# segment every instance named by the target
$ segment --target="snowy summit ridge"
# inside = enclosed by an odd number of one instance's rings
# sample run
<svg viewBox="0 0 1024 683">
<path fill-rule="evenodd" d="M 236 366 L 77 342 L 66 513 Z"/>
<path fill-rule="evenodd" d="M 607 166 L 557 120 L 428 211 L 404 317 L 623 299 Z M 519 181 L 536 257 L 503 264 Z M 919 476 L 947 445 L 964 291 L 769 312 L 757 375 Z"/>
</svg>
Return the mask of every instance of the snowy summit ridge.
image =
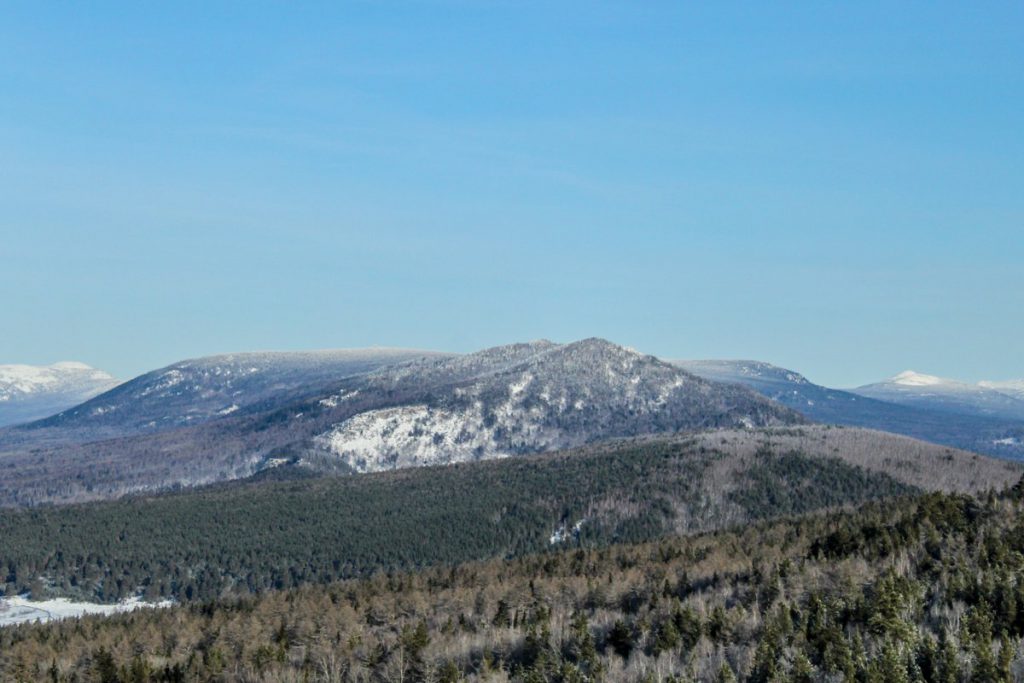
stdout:
<svg viewBox="0 0 1024 683">
<path fill-rule="evenodd" d="M 895 384 L 907 386 L 933 386 L 943 384 L 956 384 L 955 382 L 941 378 L 936 376 L 919 373 L 912 370 L 906 370 L 892 377 L 889 381 Z"/>
<path fill-rule="evenodd" d="M 337 458 L 354 471 L 368 471 L 506 457 L 570 447 L 605 438 L 713 427 L 746 427 L 799 422 L 802 418 L 746 390 L 710 383 L 654 357 L 595 337 L 568 344 L 556 344 L 546 340 L 497 347 L 466 355 L 395 366 L 366 376 L 362 386 L 347 386 L 336 396 L 323 398 L 321 403 L 338 411 L 339 420 L 315 437 L 314 443 L 321 453 Z M 407 394 L 400 405 L 380 405 L 346 414 L 345 403 L 400 392 Z"/>
<path fill-rule="evenodd" d="M 1015 382 L 981 382 L 973 384 L 907 370 L 883 381 L 853 389 L 854 393 L 876 399 L 916 407 L 988 417 L 1024 420 L 1024 390 Z"/>
<path fill-rule="evenodd" d="M 23 422 L 47 416 L 91 398 L 117 385 L 118 381 L 109 374 L 78 361 L 61 361 L 50 365 L 38 366 L 19 364 L 0 365 L 0 426 Z"/>
</svg>

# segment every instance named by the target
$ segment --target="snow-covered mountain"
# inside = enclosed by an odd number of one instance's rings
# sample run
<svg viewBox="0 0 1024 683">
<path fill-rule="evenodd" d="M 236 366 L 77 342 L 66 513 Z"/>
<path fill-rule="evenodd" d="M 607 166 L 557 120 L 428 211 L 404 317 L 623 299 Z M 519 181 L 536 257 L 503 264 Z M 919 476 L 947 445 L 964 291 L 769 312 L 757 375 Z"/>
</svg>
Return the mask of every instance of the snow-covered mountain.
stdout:
<svg viewBox="0 0 1024 683">
<path fill-rule="evenodd" d="M 596 338 L 568 344 L 543 341 L 502 346 L 463 356 L 425 356 L 386 365 L 365 373 L 271 388 L 258 381 L 258 367 L 250 357 L 228 367 L 223 359 L 196 369 L 194 360 L 152 373 L 52 419 L 0 433 L 0 453 L 17 477 L 0 481 L 0 504 L 69 501 L 237 478 L 282 465 L 360 472 L 522 455 L 580 445 L 609 438 L 714 428 L 742 428 L 803 423 L 802 416 L 745 388 L 707 381 L 653 357 Z M 160 430 L 160 409 L 187 419 Z M 254 392 L 243 391 L 249 381 L 256 382 Z M 244 396 L 263 396 L 243 404 Z M 211 391 L 211 376 L 220 390 Z"/>
<path fill-rule="evenodd" d="M 797 372 L 759 361 L 735 360 L 673 361 L 688 371 L 711 380 L 741 384 L 823 423 L 865 427 L 902 434 L 936 443 L 1013 459 L 1024 458 L 1024 420 L 982 412 L 975 403 L 965 402 L 969 397 L 977 397 L 978 389 L 967 388 L 954 394 L 961 404 L 949 400 L 939 403 L 932 397 L 924 398 L 922 394 L 947 385 L 941 379 L 915 373 L 898 376 L 908 392 L 888 391 L 871 391 L 874 397 L 813 384 Z M 1013 405 L 1012 397 L 997 395 L 994 402 L 1000 406 Z"/>
<path fill-rule="evenodd" d="M 0 365 L 0 426 L 15 424 L 43 418 L 80 403 L 117 385 L 118 381 L 109 374 L 80 362 L 64 361 L 45 366 L 37 366 L 16 364 Z"/>
<path fill-rule="evenodd" d="M 997 383 L 972 384 L 907 370 L 883 381 L 851 390 L 859 395 L 900 404 L 947 412 L 1017 420 L 1024 420 L 1024 399 L 1013 396 L 1012 390 L 999 389 L 992 385 Z"/>
<path fill-rule="evenodd" d="M 702 360 L 673 360 L 672 363 L 698 376 L 720 382 L 739 384 L 750 388 L 765 396 L 801 412 L 816 420 L 829 423 L 844 423 L 842 418 L 851 411 L 858 411 L 865 400 L 847 392 L 827 388 L 813 383 L 798 372 L 760 361 L 741 360 L 706 359 Z"/>
<path fill-rule="evenodd" d="M 335 424 L 314 438 L 314 444 L 359 472 L 508 456 L 566 448 L 606 438 L 692 429 L 788 424 L 798 420 L 795 415 L 749 392 L 705 381 L 652 357 L 596 338 L 564 345 L 544 341 L 501 347 L 434 363 L 399 366 L 365 377 L 366 386 L 346 389 L 320 402 L 335 407 L 367 391 L 379 395 L 419 386 L 418 396 L 409 396 L 399 404 L 362 411 Z"/>
<path fill-rule="evenodd" d="M 187 360 L 142 375 L 83 403 L 30 426 L 51 433 L 61 430 L 77 439 L 119 436 L 160 431 L 198 424 L 250 410 L 266 410 L 315 392 L 346 377 L 373 371 L 385 366 L 423 357 L 438 356 L 426 351 L 384 348 L 369 348 L 298 352 L 254 352 L 219 355 Z"/>
<path fill-rule="evenodd" d="M 799 373 L 766 362 L 750 360 L 701 359 L 703 360 L 674 360 L 670 362 L 696 375 L 715 380 L 749 385 L 785 387 L 786 392 L 795 391 L 794 387 L 801 386 L 811 387 L 815 386 Z"/>
<path fill-rule="evenodd" d="M 983 388 L 992 389 L 1023 401 L 1024 399 L 1024 379 L 1019 380 L 997 381 L 982 381 L 977 384 Z"/>
</svg>

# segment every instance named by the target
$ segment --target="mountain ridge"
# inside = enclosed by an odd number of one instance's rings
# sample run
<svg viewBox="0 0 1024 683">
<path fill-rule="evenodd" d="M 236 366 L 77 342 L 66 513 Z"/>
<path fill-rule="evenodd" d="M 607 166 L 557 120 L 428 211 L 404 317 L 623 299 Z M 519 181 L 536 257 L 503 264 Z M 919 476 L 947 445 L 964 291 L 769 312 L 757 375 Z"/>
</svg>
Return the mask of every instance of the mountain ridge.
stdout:
<svg viewBox="0 0 1024 683">
<path fill-rule="evenodd" d="M 921 373 L 907 369 L 888 379 L 854 388 L 851 392 L 863 396 L 914 407 L 922 407 L 933 410 L 1015 420 L 1024 420 L 1024 401 L 1011 390 L 1001 390 L 995 386 L 1002 383 L 995 382 L 969 383 Z"/>
<path fill-rule="evenodd" d="M 264 402 L 254 401 L 226 415 L 206 413 L 203 421 L 148 433 L 84 429 L 81 423 L 104 422 L 109 414 L 92 415 L 83 408 L 29 427 L 0 432 L 0 452 L 18 476 L 0 484 L 0 504 L 27 504 L 99 498 L 178 485 L 187 486 L 240 477 L 284 463 L 302 461 L 311 467 L 355 472 L 519 455 L 575 446 L 595 440 L 651 433 L 712 428 L 801 424 L 804 417 L 747 389 L 711 383 L 653 357 L 595 338 L 564 344 L 542 341 L 501 346 L 459 356 L 416 357 L 314 386 L 301 386 Z M 210 405 L 222 411 L 225 397 L 218 394 Z M 162 375 L 156 374 L 147 386 L 159 386 Z M 132 420 L 136 427 L 148 416 Z"/>
<path fill-rule="evenodd" d="M 0 427 L 28 422 L 49 416 L 62 410 L 81 403 L 118 385 L 120 381 L 108 373 L 78 361 L 62 361 L 47 365 L 6 364 L 0 366 Z"/>
<path fill-rule="evenodd" d="M 812 419 L 820 422 L 878 429 L 989 455 L 1014 459 L 1024 458 L 1024 421 L 972 413 L 962 414 L 930 408 L 926 405 L 908 405 L 814 384 L 797 372 L 759 361 L 725 360 L 679 360 L 673 362 L 693 372 L 717 381 L 739 383 L 805 414 Z"/>
</svg>

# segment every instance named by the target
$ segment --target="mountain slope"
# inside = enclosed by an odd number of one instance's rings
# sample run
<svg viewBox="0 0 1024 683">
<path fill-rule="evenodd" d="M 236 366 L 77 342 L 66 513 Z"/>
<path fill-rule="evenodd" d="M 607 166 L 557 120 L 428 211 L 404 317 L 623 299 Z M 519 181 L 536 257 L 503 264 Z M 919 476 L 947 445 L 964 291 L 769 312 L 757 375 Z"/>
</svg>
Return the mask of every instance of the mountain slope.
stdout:
<svg viewBox="0 0 1024 683">
<path fill-rule="evenodd" d="M 907 370 L 884 381 L 859 387 L 851 391 L 860 395 L 895 403 L 937 411 L 1005 419 L 1024 420 L 1024 401 L 1009 394 L 991 387 L 991 383 L 987 386 L 965 383 Z"/>
<path fill-rule="evenodd" d="M 979 386 L 994 390 L 1020 400 L 1024 401 L 1024 380 L 1010 380 L 1006 381 L 983 381 L 978 383 Z"/>
<path fill-rule="evenodd" d="M 1017 459 L 1024 458 L 1024 421 L 982 416 L 974 413 L 959 414 L 880 400 L 851 392 L 824 387 L 811 382 L 797 372 L 758 361 L 732 360 L 672 361 L 688 371 L 715 381 L 742 384 L 819 422 L 864 427 L 897 433 L 932 442 L 991 455 Z"/>
<path fill-rule="evenodd" d="M 932 493 L 864 504 L 854 509 L 759 522 L 712 533 L 598 547 L 576 538 L 559 551 L 434 567 L 236 598 L 228 597 L 111 617 L 86 617 L 80 621 L 0 628 L 0 677 L 4 680 L 94 680 L 99 670 L 110 680 L 179 680 L 237 680 L 236 672 L 258 671 L 244 680 L 285 681 L 570 681 L 599 680 L 632 683 L 651 681 L 1019 681 L 1024 670 L 1024 619 L 1020 610 L 1024 549 L 1024 501 L 1019 486 L 990 497 Z"/>
<path fill-rule="evenodd" d="M 380 348 L 297 352 L 261 352 L 229 354 L 186 360 L 140 376 L 56 415 L 24 427 L 24 431 L 44 431 L 71 440 L 91 440 L 97 438 L 156 432 L 206 422 L 257 406 L 261 408 L 282 404 L 349 376 L 373 371 L 385 366 L 423 357 L 432 357 L 440 355 L 418 350 Z"/>
<path fill-rule="evenodd" d="M 432 389 L 407 398 L 400 406 L 363 411 L 315 437 L 315 447 L 335 455 L 358 472 L 409 466 L 500 457 L 565 448 L 605 438 L 716 427 L 756 426 L 793 423 L 798 417 L 747 392 L 734 390 L 698 379 L 656 359 L 595 338 L 565 345 L 554 345 L 548 342 L 492 349 L 465 357 L 447 359 L 429 368 L 399 367 L 365 378 L 369 386 L 351 391 L 385 392 L 395 387 L 426 384 Z M 352 393 L 348 390 L 337 398 L 342 402 Z"/>
<path fill-rule="evenodd" d="M 424 357 L 337 380 L 329 389 L 306 387 L 305 398 L 259 402 L 197 425 L 76 444 L 65 438 L 66 430 L 79 435 L 107 417 L 82 407 L 48 421 L 34 440 L 31 428 L 0 437 L 0 464 L 7 463 L 11 478 L 0 480 L 0 504 L 27 504 L 92 499 L 177 485 L 194 485 L 235 478 L 287 462 L 299 462 L 311 468 L 362 472 L 401 467 L 521 455 L 574 446 L 606 438 L 712 428 L 795 424 L 805 421 L 800 415 L 747 389 L 709 382 L 661 361 L 603 340 L 593 339 L 562 345 L 544 341 L 499 347 L 464 356 Z"/>
<path fill-rule="evenodd" d="M 0 427 L 40 419 L 76 405 L 116 386 L 119 382 L 113 376 L 82 363 L 66 361 L 46 366 L 14 365 L 0 365 Z"/>
<path fill-rule="evenodd" d="M 561 543 L 596 545 L 712 529 L 921 490 L 976 491 L 1002 487 L 1019 479 L 1022 469 L 1014 464 L 872 431 L 810 426 L 767 430 L 729 430 L 613 441 L 550 454 L 439 467 L 412 468 L 353 477 L 304 478 L 293 481 L 246 481 L 179 493 L 73 506 L 0 512 L 0 566 L 11 568 L 10 590 L 17 594 L 43 575 L 64 593 L 109 601 L 123 598 L 148 585 L 150 594 L 190 599 L 331 580 L 392 569 L 536 552 Z"/>
</svg>

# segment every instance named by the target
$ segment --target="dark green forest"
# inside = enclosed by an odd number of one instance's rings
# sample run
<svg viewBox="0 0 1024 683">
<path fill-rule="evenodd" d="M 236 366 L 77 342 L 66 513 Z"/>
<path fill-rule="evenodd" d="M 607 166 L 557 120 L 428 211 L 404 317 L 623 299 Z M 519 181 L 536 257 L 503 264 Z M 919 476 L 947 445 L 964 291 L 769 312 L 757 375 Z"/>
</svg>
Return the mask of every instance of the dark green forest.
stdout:
<svg viewBox="0 0 1024 683">
<path fill-rule="evenodd" d="M 133 683 L 148 681 L 751 681 L 826 681 L 975 683 L 1020 680 L 1024 669 L 1024 485 L 996 494 L 969 495 L 932 493 L 868 503 L 855 510 L 754 523 L 746 527 L 642 543 L 583 548 L 408 572 L 379 572 L 370 577 L 121 615 L 0 629 L 0 674 L 4 680 Z"/>
<path fill-rule="evenodd" d="M 553 532 L 565 528 L 565 542 L 585 547 L 655 539 L 670 534 L 698 532 L 780 515 L 791 515 L 919 491 L 885 473 L 869 471 L 830 457 L 815 457 L 762 444 L 751 459 L 707 447 L 706 441 L 678 438 L 634 442 L 552 455 L 366 475 L 251 482 L 112 502 L 0 512 L 0 587 L 6 594 L 61 595 L 110 602 L 141 593 L 147 598 L 170 597 L 184 602 L 361 577 L 380 570 L 406 570 L 494 557 L 516 557 L 549 549 Z"/>
</svg>

